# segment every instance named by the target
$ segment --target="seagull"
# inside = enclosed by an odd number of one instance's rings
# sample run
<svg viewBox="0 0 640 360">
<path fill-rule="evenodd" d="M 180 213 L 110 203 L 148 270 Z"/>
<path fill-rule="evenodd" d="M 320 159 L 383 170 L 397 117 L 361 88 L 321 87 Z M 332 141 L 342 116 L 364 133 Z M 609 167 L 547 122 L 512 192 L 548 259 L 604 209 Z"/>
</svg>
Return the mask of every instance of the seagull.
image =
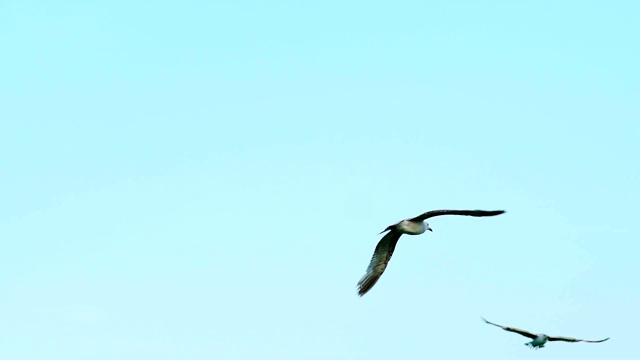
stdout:
<svg viewBox="0 0 640 360">
<path fill-rule="evenodd" d="M 507 331 L 514 332 L 526 337 L 533 339 L 531 342 L 525 343 L 525 345 L 533 349 L 542 348 L 547 341 L 554 341 L 577 342 L 598 343 L 603 342 L 609 339 L 609 337 L 601 340 L 585 340 L 576 338 L 566 337 L 551 336 L 544 334 L 534 334 L 530 332 L 516 328 L 503 326 L 490 322 L 486 319 L 482 318 L 486 323 L 499 327 Z"/>
<path fill-rule="evenodd" d="M 376 283 L 384 272 L 391 257 L 398 241 L 402 234 L 417 235 L 424 233 L 426 231 L 433 231 L 425 221 L 426 219 L 437 216 L 450 215 L 459 215 L 479 217 L 496 216 L 506 212 L 502 210 L 491 211 L 479 210 L 432 210 L 424 213 L 413 218 L 403 220 L 395 224 L 389 226 L 379 234 L 389 231 L 378 243 L 365 274 L 358 282 L 358 295 L 362 296 L 370 290 Z"/>
</svg>

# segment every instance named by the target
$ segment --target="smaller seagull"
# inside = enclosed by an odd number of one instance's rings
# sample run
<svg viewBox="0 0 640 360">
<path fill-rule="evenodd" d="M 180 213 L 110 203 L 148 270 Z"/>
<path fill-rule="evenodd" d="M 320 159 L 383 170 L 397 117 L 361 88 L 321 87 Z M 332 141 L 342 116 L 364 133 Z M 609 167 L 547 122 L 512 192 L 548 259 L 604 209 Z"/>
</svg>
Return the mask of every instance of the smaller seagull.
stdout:
<svg viewBox="0 0 640 360">
<path fill-rule="evenodd" d="M 395 224 L 389 226 L 380 233 L 389 232 L 378 242 L 365 274 L 358 283 L 358 295 L 362 296 L 370 290 L 376 283 L 384 272 L 390 260 L 399 239 L 403 234 L 414 235 L 418 235 L 427 231 L 433 231 L 425 220 L 432 217 L 450 215 L 481 217 L 497 216 L 504 213 L 504 210 L 487 211 L 483 210 L 433 210 L 412 218 L 403 220 Z"/>
<path fill-rule="evenodd" d="M 533 339 L 531 342 L 525 343 L 525 345 L 533 349 L 542 348 L 547 341 L 554 341 L 577 342 L 598 343 L 603 342 L 609 339 L 609 337 L 601 340 L 585 340 L 576 338 L 566 337 L 549 336 L 545 334 L 534 334 L 530 332 L 516 328 L 499 325 L 482 318 L 486 323 L 499 327 L 507 331 L 514 332 L 526 337 Z"/>
</svg>

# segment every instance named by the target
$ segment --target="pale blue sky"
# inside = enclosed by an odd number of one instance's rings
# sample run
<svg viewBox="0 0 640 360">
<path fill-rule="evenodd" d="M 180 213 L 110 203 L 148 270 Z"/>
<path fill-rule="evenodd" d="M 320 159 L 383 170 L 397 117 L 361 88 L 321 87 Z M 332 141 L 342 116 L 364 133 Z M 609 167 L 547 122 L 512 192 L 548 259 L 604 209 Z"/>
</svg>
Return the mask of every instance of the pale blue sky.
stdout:
<svg viewBox="0 0 640 360">
<path fill-rule="evenodd" d="M 640 93 L 638 1 L 421 2 L 417 1 L 229 2 L 162 1 L 40 2 L 0 1 L 0 240 L 0 360 L 146 359 L 636 359 L 640 295 L 638 254 Z M 366 296 L 358 298 L 355 285 L 365 271 L 381 230 L 395 221 L 438 208 L 507 209 L 507 214 L 493 218 L 442 217 L 430 220 L 434 233 L 402 238 L 385 275 Z M 521 345 L 529 339 L 483 324 L 480 318 L 547 334 L 611 340 L 601 344 L 552 343 L 536 353 Z"/>
</svg>

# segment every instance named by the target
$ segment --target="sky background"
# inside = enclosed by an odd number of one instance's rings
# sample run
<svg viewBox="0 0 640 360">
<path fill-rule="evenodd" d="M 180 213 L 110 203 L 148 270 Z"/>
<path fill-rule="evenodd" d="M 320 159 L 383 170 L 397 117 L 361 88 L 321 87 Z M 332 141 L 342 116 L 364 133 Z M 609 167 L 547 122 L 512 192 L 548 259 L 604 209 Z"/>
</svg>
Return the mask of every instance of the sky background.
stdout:
<svg viewBox="0 0 640 360">
<path fill-rule="evenodd" d="M 410 1 L 201 1 L 0 1 L 0 360 L 136 359 L 640 359 L 637 343 L 640 301 L 637 218 L 639 213 L 640 55 L 638 1 L 462 1 L 438 2 Z M 495 218 L 441 217 L 430 220 L 434 233 L 402 237 L 384 276 L 364 298 L 356 296 L 356 284 L 365 271 L 383 228 L 401 219 L 440 208 L 508 210 Z M 501 324 L 554 335 L 611 340 L 601 344 L 551 343 L 535 353 L 522 345 L 530 339 L 482 323 L 480 316 Z"/>
</svg>

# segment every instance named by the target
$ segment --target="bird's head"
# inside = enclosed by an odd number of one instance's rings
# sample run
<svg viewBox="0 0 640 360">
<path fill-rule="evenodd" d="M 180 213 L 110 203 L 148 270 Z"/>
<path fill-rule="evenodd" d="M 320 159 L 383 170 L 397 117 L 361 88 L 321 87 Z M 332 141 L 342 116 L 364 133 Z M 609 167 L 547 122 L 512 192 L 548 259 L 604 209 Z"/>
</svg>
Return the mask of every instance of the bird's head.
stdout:
<svg viewBox="0 0 640 360">
<path fill-rule="evenodd" d="M 433 232 L 432 228 L 430 228 L 429 224 L 426 222 L 424 223 L 425 227 L 425 231 L 428 231 Z"/>
</svg>

